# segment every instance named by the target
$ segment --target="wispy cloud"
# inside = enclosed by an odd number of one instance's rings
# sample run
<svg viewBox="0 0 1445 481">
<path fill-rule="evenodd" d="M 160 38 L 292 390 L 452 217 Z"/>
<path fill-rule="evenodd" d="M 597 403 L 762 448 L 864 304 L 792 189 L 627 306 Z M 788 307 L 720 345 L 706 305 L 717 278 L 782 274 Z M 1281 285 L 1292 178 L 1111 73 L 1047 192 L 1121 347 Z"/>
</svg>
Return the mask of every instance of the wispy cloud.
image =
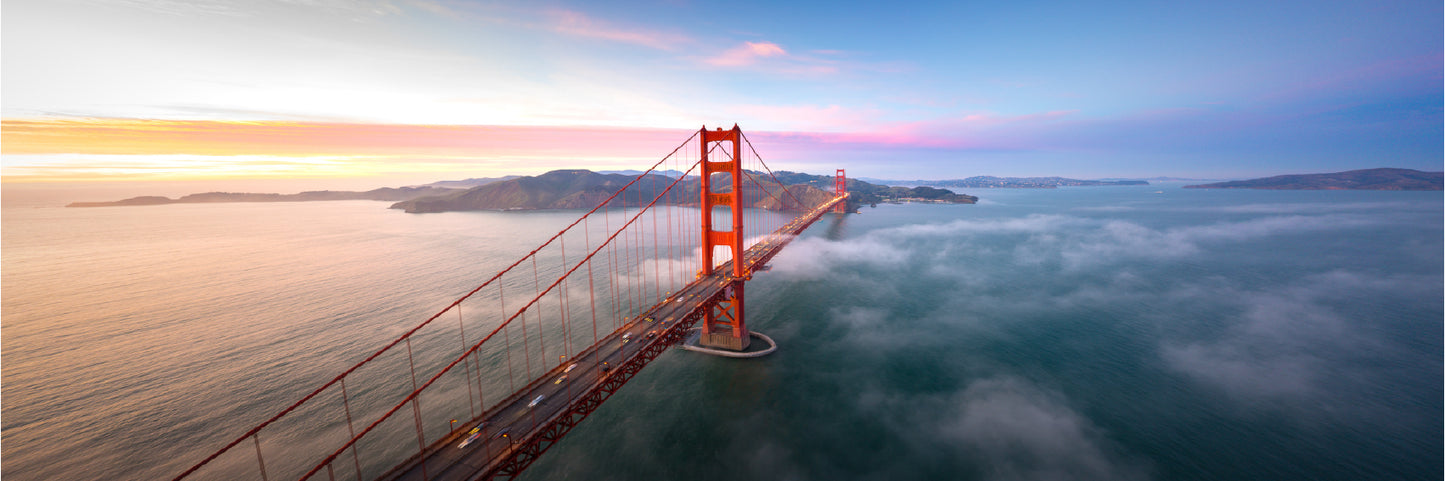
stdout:
<svg viewBox="0 0 1445 481">
<path fill-rule="evenodd" d="M 1163 229 L 1158 229 L 1123 220 L 1101 220 L 1063 215 L 1035 214 L 1023 217 L 993 220 L 960 220 L 939 224 L 917 224 L 870 232 L 865 238 L 848 242 L 886 245 L 924 240 L 974 238 L 1005 235 L 1020 237 L 1012 242 L 1013 262 L 1025 265 L 1050 264 L 1073 270 L 1143 259 L 1177 259 L 1201 253 L 1213 244 L 1246 241 L 1273 236 L 1346 229 L 1374 224 L 1381 221 L 1369 216 L 1353 214 L 1331 214 L 1312 216 L 1293 215 L 1273 216 L 1237 221 Z"/>
<path fill-rule="evenodd" d="M 208 16 L 249 17 L 266 14 L 267 9 L 282 5 L 301 10 L 312 10 L 357 19 L 372 17 L 383 17 L 401 14 L 403 10 L 394 0 L 274 0 L 271 5 L 260 5 L 256 2 L 240 0 L 81 0 L 87 3 L 118 6 L 173 16 Z M 407 4 L 437 13 L 444 7 L 429 0 L 405 0 Z"/>
<path fill-rule="evenodd" d="M 590 17 L 580 12 L 559 9 L 546 12 L 551 30 L 564 34 L 639 45 L 656 49 L 671 51 L 691 43 L 691 38 L 685 35 L 647 29 L 635 26 L 622 27 Z"/>
<path fill-rule="evenodd" d="M 941 437 L 954 443 L 959 449 L 976 457 L 990 468 L 988 480 L 1133 480 L 1148 479 L 1147 471 L 1134 462 L 1113 454 L 1108 441 L 1090 422 L 1060 401 L 1060 396 L 1043 391 L 1020 379 L 1006 377 L 978 381 L 970 385 L 952 402 L 954 410 L 938 427 Z"/>
<path fill-rule="evenodd" d="M 1276 90 L 1264 93 L 1253 100 L 1257 102 L 1278 102 L 1326 97 L 1335 98 L 1342 92 L 1362 93 L 1383 91 L 1400 88 L 1400 84 L 1438 84 L 1443 61 L 1438 54 L 1403 58 L 1390 58 L 1316 77 L 1309 77 Z"/>
<path fill-rule="evenodd" d="M 1144 462 L 1120 451 L 1114 442 L 1090 421 L 1068 405 L 1068 400 L 1061 395 L 1014 376 L 1001 375 L 971 382 L 962 390 L 946 395 L 902 395 L 884 392 L 865 392 L 860 401 L 863 409 L 890 424 L 902 437 L 918 444 L 916 451 L 942 457 L 941 462 L 976 466 L 981 479 L 1003 481 L 1104 480 L 1145 480 L 1151 478 L 1149 466 Z"/>
<path fill-rule="evenodd" d="M 1439 298 L 1439 278 L 1404 275 L 1380 275 L 1337 270 L 1304 277 L 1285 285 L 1259 290 L 1247 290 L 1220 283 L 1195 284 L 1166 294 L 1174 302 L 1182 306 L 1225 302 L 1224 315 L 1215 322 L 1225 330 L 1219 335 L 1204 337 L 1179 337 L 1162 340 L 1159 350 L 1168 367 L 1206 386 L 1220 390 L 1243 407 L 1306 406 L 1311 418 L 1336 410 L 1353 410 L 1357 416 L 1376 408 L 1355 398 L 1381 385 L 1359 363 L 1341 363 L 1341 359 L 1388 358 L 1395 362 L 1407 362 L 1408 353 L 1378 336 L 1382 330 L 1373 324 L 1391 321 L 1387 319 L 1352 319 L 1341 306 L 1341 299 Z"/>
<path fill-rule="evenodd" d="M 745 41 L 740 44 L 709 57 L 701 59 L 702 63 L 709 66 L 726 69 L 749 69 L 778 74 L 793 75 L 829 75 L 839 73 L 843 63 L 832 58 L 840 54 L 834 51 L 825 51 L 811 55 L 798 55 L 790 52 L 780 45 L 769 41 Z"/>
<path fill-rule="evenodd" d="M 754 64 L 758 59 L 772 57 L 783 57 L 789 55 L 782 47 L 774 43 L 764 41 L 762 42 L 745 42 L 741 45 L 725 51 L 717 56 L 707 59 L 706 63 L 717 66 L 728 67 L 746 66 Z"/>
<path fill-rule="evenodd" d="M 244 6 L 230 0 L 197 0 L 193 1 L 177 0 L 87 0 L 87 4 L 112 5 L 136 9 L 167 15 L 182 16 L 210 15 L 219 16 L 243 17 L 252 15 Z"/>
</svg>

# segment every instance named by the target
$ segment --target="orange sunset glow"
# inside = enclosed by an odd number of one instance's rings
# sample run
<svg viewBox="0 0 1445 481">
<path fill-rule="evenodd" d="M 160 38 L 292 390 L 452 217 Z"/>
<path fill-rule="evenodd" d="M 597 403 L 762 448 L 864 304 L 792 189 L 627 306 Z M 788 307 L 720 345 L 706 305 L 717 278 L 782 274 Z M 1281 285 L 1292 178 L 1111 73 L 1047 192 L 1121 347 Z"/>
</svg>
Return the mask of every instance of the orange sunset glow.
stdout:
<svg viewBox="0 0 1445 481">
<path fill-rule="evenodd" d="M 44 182 L 102 180 L 177 180 L 210 178 L 347 177 L 381 175 L 403 168 L 409 172 L 529 173 L 583 165 L 594 169 L 625 168 L 650 159 L 637 154 L 670 149 L 684 131 L 653 129 L 507 126 L 403 125 L 268 121 L 187 121 L 112 119 L 74 120 L 5 120 L 2 127 L 6 182 Z"/>
</svg>

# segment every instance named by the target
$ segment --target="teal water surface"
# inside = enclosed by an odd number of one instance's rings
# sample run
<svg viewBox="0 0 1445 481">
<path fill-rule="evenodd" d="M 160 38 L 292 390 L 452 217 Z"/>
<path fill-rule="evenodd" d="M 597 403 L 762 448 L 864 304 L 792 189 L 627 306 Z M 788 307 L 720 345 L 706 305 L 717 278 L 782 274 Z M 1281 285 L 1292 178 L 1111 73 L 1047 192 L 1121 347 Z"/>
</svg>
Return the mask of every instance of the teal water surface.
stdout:
<svg viewBox="0 0 1445 481">
<path fill-rule="evenodd" d="M 967 479 L 985 480 L 1440 479 L 1442 475 L 1442 198 L 1439 192 L 1297 192 L 1190 190 L 1156 186 L 981 191 L 979 205 L 885 205 L 818 222 L 748 286 L 748 323 L 780 343 L 779 353 L 757 360 L 721 359 L 675 349 L 659 358 L 523 474 L 525 479 Z M 360 202 L 182 205 L 96 209 L 5 208 L 3 236 L 3 476 L 15 479 L 149 479 L 169 477 L 449 302 L 574 218 L 576 212 L 404 214 L 379 203 Z"/>
</svg>

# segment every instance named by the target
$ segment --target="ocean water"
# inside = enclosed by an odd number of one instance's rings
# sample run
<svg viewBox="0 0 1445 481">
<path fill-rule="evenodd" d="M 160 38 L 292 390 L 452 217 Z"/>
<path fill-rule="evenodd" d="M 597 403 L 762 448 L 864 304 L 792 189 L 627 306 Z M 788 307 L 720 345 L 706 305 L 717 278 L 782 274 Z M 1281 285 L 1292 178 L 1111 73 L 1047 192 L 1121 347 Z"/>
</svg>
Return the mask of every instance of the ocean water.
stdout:
<svg viewBox="0 0 1445 481">
<path fill-rule="evenodd" d="M 675 349 L 659 358 L 523 474 L 525 479 L 946 479 L 985 480 L 1440 479 L 1442 475 L 1442 214 L 1441 193 L 1187 190 L 1169 185 L 981 191 L 979 205 L 885 205 L 818 222 L 748 286 L 748 324 L 779 342 L 780 352 L 757 360 L 720 359 Z M 71 209 L 6 202 L 0 250 L 0 371 L 3 477 L 18 479 L 167 479 L 460 295 L 576 217 L 576 212 L 405 214 L 368 201 L 279 204 L 227 204 Z"/>
</svg>

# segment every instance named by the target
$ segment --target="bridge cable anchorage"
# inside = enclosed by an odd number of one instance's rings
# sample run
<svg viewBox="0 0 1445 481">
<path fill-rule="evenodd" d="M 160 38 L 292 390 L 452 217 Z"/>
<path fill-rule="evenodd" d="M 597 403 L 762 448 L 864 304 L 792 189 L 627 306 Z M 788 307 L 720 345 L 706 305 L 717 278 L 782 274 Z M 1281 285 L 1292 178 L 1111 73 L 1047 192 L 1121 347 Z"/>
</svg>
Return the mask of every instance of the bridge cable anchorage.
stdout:
<svg viewBox="0 0 1445 481">
<path fill-rule="evenodd" d="M 735 125 L 729 142 L 707 142 L 710 133 L 700 129 L 640 175 L 611 190 L 610 195 L 537 246 L 447 306 L 175 478 L 179 481 L 207 465 L 208 477 L 234 478 L 235 456 L 212 463 L 250 437 L 262 478 L 294 479 L 288 470 L 305 470 L 308 449 L 325 458 L 299 478 L 308 479 L 323 470 L 334 479 L 339 457 L 350 451 L 357 479 L 369 479 L 393 465 L 381 478 L 453 476 L 460 460 L 486 455 L 467 464 L 491 466 L 464 476 L 508 476 L 519 472 L 652 359 L 680 340 L 680 333 L 711 313 L 742 331 L 743 281 L 818 217 L 822 208 L 835 206 L 841 199 L 834 199 L 774 229 L 781 217 L 737 204 L 758 205 L 766 195 L 783 207 L 782 196 L 791 196 L 796 205 L 804 205 L 776 177 Z M 741 219 L 754 229 L 767 225 L 746 249 L 732 249 L 721 264 L 700 263 L 701 255 L 689 254 L 716 237 L 702 228 L 712 213 L 707 210 L 673 219 L 673 211 L 690 211 L 686 181 L 709 178 L 695 173 L 715 154 L 727 159 L 720 163 L 738 169 L 756 162 L 786 194 L 777 194 L 752 170 L 733 174 L 730 200 L 734 217 L 733 242 L 745 243 Z M 405 425 L 396 423 L 400 409 L 412 409 L 418 450 L 411 455 L 391 448 Z M 393 379 L 397 369 L 408 369 L 414 390 L 398 400 L 371 380 Z M 578 350 L 574 316 L 579 307 L 590 310 L 593 324 L 592 346 Z M 346 440 L 328 456 L 327 445 L 297 446 L 298 427 L 323 430 L 313 438 Z M 269 446 L 281 445 L 288 458 L 267 464 L 259 434 L 267 429 Z M 592 246 L 590 218 L 600 209 L 604 218 L 604 239 Z M 471 320 L 462 310 L 465 302 L 497 303 L 500 315 L 493 320 L 489 309 L 474 310 Z M 516 386 L 514 347 L 524 350 L 524 386 Z M 559 265 L 559 274 L 543 289 L 539 278 L 543 265 Z M 579 261 L 566 252 L 566 236 L 583 243 L 585 254 Z M 532 330 L 536 330 L 540 371 L 531 372 L 530 349 Z M 574 297 L 584 265 L 587 277 L 587 304 Z M 455 308 L 458 322 L 455 332 L 435 320 Z M 600 310 L 614 322 L 610 333 L 598 332 L 596 315 Z M 597 268 L 604 263 L 608 292 L 598 299 Z M 559 342 L 560 361 L 555 365 L 546 358 L 545 344 Z M 524 262 L 533 264 L 533 296 L 526 296 Z M 510 309 L 505 302 L 507 289 L 529 301 Z M 719 274 L 688 279 L 695 266 L 697 271 L 720 269 Z M 613 209 L 622 211 L 622 224 L 614 230 L 610 219 Z M 475 341 L 466 332 L 479 326 L 489 332 Z M 404 365 L 392 349 L 404 343 L 407 351 Z M 467 399 L 461 400 L 459 375 L 466 379 Z M 556 318 L 551 312 L 548 296 L 557 296 Z M 472 418 L 459 429 L 452 423 L 470 414 Z M 474 441 L 484 446 L 455 452 Z M 504 362 L 508 380 L 503 385 L 500 378 Z M 511 330 L 520 330 L 521 339 L 513 340 Z M 446 355 L 461 350 L 448 364 Z M 495 298 L 486 288 L 496 285 Z"/>
</svg>

